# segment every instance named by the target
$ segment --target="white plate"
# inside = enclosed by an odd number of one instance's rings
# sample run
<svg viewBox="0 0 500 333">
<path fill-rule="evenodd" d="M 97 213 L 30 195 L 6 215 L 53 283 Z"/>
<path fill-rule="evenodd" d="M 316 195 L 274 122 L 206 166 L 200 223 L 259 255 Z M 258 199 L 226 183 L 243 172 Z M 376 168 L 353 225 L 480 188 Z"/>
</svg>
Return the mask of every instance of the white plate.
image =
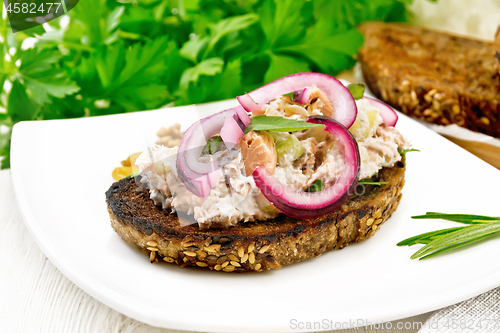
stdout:
<svg viewBox="0 0 500 333">
<path fill-rule="evenodd" d="M 430 220 L 411 220 L 411 216 L 431 211 L 480 214 L 499 216 L 500 171 L 496 169 L 402 114 L 397 127 L 421 152 L 408 153 L 406 182 L 402 201 L 397 211 L 371 239 L 283 269 L 255 274 L 226 274 L 179 268 L 175 266 L 150 264 L 148 258 L 121 240 L 111 228 L 104 194 L 112 182 L 111 171 L 130 153 L 141 151 L 153 142 L 158 128 L 180 122 L 184 128 L 194 121 L 198 112 L 203 115 L 236 105 L 236 101 L 224 101 L 197 107 L 182 107 L 155 111 L 81 119 L 18 123 L 14 128 L 12 146 L 12 177 L 17 198 L 26 223 L 41 249 L 58 269 L 77 285 L 98 300 L 124 314 L 151 325 L 175 329 L 213 331 L 300 331 L 296 328 L 311 322 L 320 322 L 313 330 L 335 329 L 353 322 L 360 325 L 403 318 L 443 307 L 482 293 L 500 284 L 500 263 L 495 254 L 500 253 L 500 239 L 494 239 L 463 251 L 420 262 L 408 259 L 418 248 L 396 247 L 397 242 L 416 234 L 451 226 L 453 222 Z"/>
</svg>

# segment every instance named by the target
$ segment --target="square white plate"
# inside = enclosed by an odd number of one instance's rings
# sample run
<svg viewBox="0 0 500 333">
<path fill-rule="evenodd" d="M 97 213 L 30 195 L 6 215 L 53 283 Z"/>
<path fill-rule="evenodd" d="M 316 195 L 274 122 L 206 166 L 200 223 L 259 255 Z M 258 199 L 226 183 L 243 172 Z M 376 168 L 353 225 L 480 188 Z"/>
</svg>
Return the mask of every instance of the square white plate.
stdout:
<svg viewBox="0 0 500 333">
<path fill-rule="evenodd" d="M 443 307 L 476 295 L 500 285 L 500 262 L 496 256 L 500 251 L 500 239 L 494 239 L 463 251 L 419 262 L 410 260 L 410 256 L 419 247 L 397 247 L 396 243 L 408 237 L 424 232 L 456 225 L 452 222 L 432 220 L 412 220 L 410 216 L 432 211 L 500 216 L 499 200 L 500 172 L 496 169 L 402 114 L 396 127 L 421 151 L 408 154 L 406 182 L 401 203 L 397 211 L 370 240 L 279 270 L 253 274 L 223 274 L 149 263 L 148 258 L 121 240 L 111 228 L 104 194 L 112 183 L 111 172 L 129 154 L 143 150 L 154 142 L 158 127 L 180 123 L 183 130 L 200 115 L 204 116 L 236 105 L 234 100 L 193 107 L 180 107 L 155 111 L 81 119 L 27 122 L 18 123 L 14 128 L 12 140 L 12 177 L 17 198 L 26 223 L 41 249 L 58 269 L 77 285 L 98 300 L 124 314 L 151 325 L 175 329 L 213 331 L 297 331 L 308 322 L 321 322 L 314 330 L 335 329 L 354 321 L 360 325 L 403 318 Z"/>
</svg>

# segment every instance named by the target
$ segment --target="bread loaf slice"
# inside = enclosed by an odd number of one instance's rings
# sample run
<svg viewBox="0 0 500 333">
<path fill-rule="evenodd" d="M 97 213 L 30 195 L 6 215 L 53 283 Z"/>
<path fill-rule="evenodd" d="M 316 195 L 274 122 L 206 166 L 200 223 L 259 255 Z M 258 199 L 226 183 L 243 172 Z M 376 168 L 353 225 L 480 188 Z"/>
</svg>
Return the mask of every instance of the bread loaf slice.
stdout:
<svg viewBox="0 0 500 333">
<path fill-rule="evenodd" d="M 407 114 L 434 123 L 444 125 L 454 124 L 500 138 L 500 83 L 493 43 L 455 36 L 447 33 L 429 30 L 421 27 L 398 23 L 366 23 L 359 26 L 359 30 L 365 35 L 364 45 L 359 52 L 359 59 L 365 80 L 374 94 L 385 102 Z"/>
<path fill-rule="evenodd" d="M 334 249 L 341 249 L 351 243 L 362 241 L 372 236 L 396 209 L 402 196 L 401 192 L 404 184 L 405 164 L 399 161 L 395 167 L 382 169 L 375 180 L 388 183 L 380 186 L 370 185 L 360 185 L 343 206 L 335 212 L 312 219 L 297 220 L 281 214 L 277 218 L 265 221 L 241 223 L 233 227 L 214 229 L 201 229 L 195 224 L 182 227 L 176 214 L 172 214 L 154 205 L 147 188 L 139 181 L 140 177 L 123 179 L 113 184 L 106 193 L 106 198 L 112 226 L 122 239 L 135 246 L 143 253 L 149 256 L 151 262 L 165 262 L 178 265 L 182 267 L 190 266 L 225 272 L 259 271 L 273 269 L 315 257 Z"/>
</svg>

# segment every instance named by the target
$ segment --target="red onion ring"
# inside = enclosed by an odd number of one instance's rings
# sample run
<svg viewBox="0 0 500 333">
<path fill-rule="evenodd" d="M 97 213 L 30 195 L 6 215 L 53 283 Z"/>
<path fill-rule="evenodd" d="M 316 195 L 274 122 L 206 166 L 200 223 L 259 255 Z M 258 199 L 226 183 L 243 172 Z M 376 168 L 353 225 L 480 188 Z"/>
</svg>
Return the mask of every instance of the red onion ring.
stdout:
<svg viewBox="0 0 500 333">
<path fill-rule="evenodd" d="M 378 110 L 383 120 L 386 125 L 394 127 L 398 121 L 398 117 L 395 111 L 391 107 L 384 103 L 376 99 L 370 97 L 364 96 L 363 98 L 369 101 L 370 104 Z M 308 87 L 302 90 L 294 92 L 294 101 L 298 102 L 303 104 L 310 103 L 310 95 L 312 92 L 312 88 Z"/>
<path fill-rule="evenodd" d="M 298 102 L 302 104 L 306 104 L 310 103 L 310 96 L 313 90 L 311 87 L 308 87 L 304 89 L 303 90 L 299 95 L 299 99 Z"/>
<path fill-rule="evenodd" d="M 303 101 L 303 97 L 304 93 L 305 92 L 309 89 L 313 89 L 311 88 L 305 88 L 301 90 L 299 90 L 294 92 L 293 97 L 293 101 L 297 102 L 298 103 L 304 104 L 308 103 L 308 101 L 304 103 Z"/>
<path fill-rule="evenodd" d="M 365 96 L 362 98 L 368 100 L 369 103 L 378 110 L 380 115 L 382 118 L 384 123 L 388 126 L 394 127 L 398 121 L 398 117 L 396 113 L 391 107 L 384 103 L 376 99 L 369 97 Z"/>
<path fill-rule="evenodd" d="M 227 145 L 232 145 L 236 144 L 244 133 L 244 129 L 250 122 L 250 118 L 242 108 L 240 106 L 214 114 L 196 122 L 187 129 L 182 138 L 177 155 L 177 169 L 179 177 L 189 191 L 200 197 L 206 197 L 210 191 L 218 182 L 222 174 L 220 167 L 215 162 L 209 163 L 199 162 L 199 158 L 204 147 L 209 139 L 215 135 L 220 133 L 223 140 Z"/>
<path fill-rule="evenodd" d="M 292 92 L 303 91 L 305 87 L 310 87 L 314 84 L 327 95 L 335 111 L 333 118 L 348 128 L 354 123 L 357 115 L 357 109 L 355 101 L 348 89 L 339 81 L 333 77 L 325 74 L 309 72 L 310 73 L 302 73 L 294 74 L 278 79 L 259 88 L 249 93 L 236 97 L 245 110 L 251 112 L 259 109 L 266 103 L 274 99 L 278 96 Z M 306 98 L 303 93 L 302 99 Z"/>
<path fill-rule="evenodd" d="M 239 142 L 240 138 L 244 135 L 245 128 L 251 123 L 251 119 L 245 110 L 240 106 L 236 106 L 238 107 L 233 108 L 234 112 L 233 116 L 226 118 L 225 122 L 220 131 L 220 134 L 222 139 L 226 145 L 230 149 Z"/>
<path fill-rule="evenodd" d="M 336 135 L 344 147 L 346 164 L 337 181 L 334 185 L 323 191 L 311 193 L 300 191 L 284 185 L 266 171 L 264 167 L 260 166 L 256 168 L 252 175 L 257 186 L 268 200 L 273 203 L 275 207 L 288 216 L 302 219 L 315 217 L 329 213 L 335 210 L 343 204 L 348 198 L 357 184 L 360 167 L 360 157 L 357 143 L 348 129 L 338 122 L 330 118 L 321 116 L 307 118 L 307 122 L 326 125 L 326 130 Z"/>
<path fill-rule="evenodd" d="M 237 116 L 243 124 L 245 128 L 250 124 L 251 120 L 250 116 L 248 114 L 245 110 L 241 105 L 238 106 L 231 109 L 235 110 L 235 117 Z"/>
</svg>

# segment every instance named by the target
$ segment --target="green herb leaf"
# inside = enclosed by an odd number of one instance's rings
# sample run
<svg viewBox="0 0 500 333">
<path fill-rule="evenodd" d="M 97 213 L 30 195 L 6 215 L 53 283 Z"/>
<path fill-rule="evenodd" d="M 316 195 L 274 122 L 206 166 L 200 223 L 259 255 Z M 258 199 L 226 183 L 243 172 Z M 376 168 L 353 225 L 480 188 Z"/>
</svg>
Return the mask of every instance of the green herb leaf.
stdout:
<svg viewBox="0 0 500 333">
<path fill-rule="evenodd" d="M 412 216 L 413 219 L 442 219 L 456 222 L 469 224 L 486 223 L 493 221 L 499 221 L 500 217 L 492 217 L 479 215 L 463 214 L 448 214 L 432 212 L 428 212 L 424 215 Z"/>
<path fill-rule="evenodd" d="M 331 25 L 336 28 L 345 30 L 356 26 L 363 21 L 383 21 L 406 20 L 406 15 L 405 4 L 411 4 L 412 0 L 389 1 L 385 0 L 338 0 L 334 1 L 328 0 L 314 0 L 314 12 L 316 17 L 322 17 L 324 12 L 329 13 L 329 17 L 331 21 Z"/>
<path fill-rule="evenodd" d="M 491 235 L 500 231 L 500 223 L 492 223 L 487 225 L 475 225 L 469 226 L 453 232 L 447 233 L 427 244 L 411 256 L 411 259 L 419 258 L 436 251 L 446 248 L 450 246 L 454 246 L 464 242 L 470 242 L 475 240 L 478 238 L 486 236 Z"/>
<path fill-rule="evenodd" d="M 68 75 L 64 70 L 59 68 L 56 64 L 61 58 L 62 54 L 55 50 L 41 49 L 28 49 L 19 56 L 21 63 L 19 70 L 19 78 L 23 80 L 27 88 L 31 91 L 33 100 L 39 104 L 50 103 L 49 95 L 58 98 L 63 98 L 76 92 L 80 89 L 75 82 L 70 79 Z"/>
<path fill-rule="evenodd" d="M 78 4 L 71 12 L 70 11 L 73 20 L 77 21 L 83 28 L 84 34 L 88 39 L 86 42 L 91 45 L 99 44 L 103 42 L 107 37 L 105 30 L 106 25 L 101 21 L 103 14 L 104 9 L 106 9 L 102 5 L 100 0 L 88 0 Z"/>
<path fill-rule="evenodd" d="M 488 235 L 480 236 L 478 237 L 464 242 L 451 245 L 447 247 L 441 248 L 441 249 L 421 257 L 418 259 L 421 260 L 426 259 L 434 256 L 454 250 L 455 250 L 459 248 L 464 247 L 469 245 L 483 240 L 488 237 L 492 236 L 492 234 L 486 234 Z"/>
<path fill-rule="evenodd" d="M 275 117 L 262 115 L 252 117 L 252 121 L 246 129 L 245 134 L 252 130 L 265 130 L 281 132 L 290 132 L 313 128 L 320 127 L 325 127 L 325 125 L 319 124 L 315 124 L 309 123 L 302 121 L 280 117 Z"/>
<path fill-rule="evenodd" d="M 269 67 L 264 78 L 265 82 L 270 82 L 287 75 L 303 72 L 307 72 L 311 70 L 309 64 L 304 60 L 298 58 L 287 56 L 281 55 L 277 55 L 269 51 L 267 54 L 270 58 L 270 62 Z"/>
<path fill-rule="evenodd" d="M 467 224 L 467 226 L 451 228 L 425 233 L 403 240 L 396 245 L 401 246 L 411 246 L 417 244 L 424 244 L 424 246 L 411 256 L 411 260 L 419 258 L 420 260 L 428 258 L 475 243 L 500 232 L 500 217 L 494 217 L 478 215 L 464 214 L 448 214 L 428 212 L 424 215 L 414 216 L 411 218 L 420 219 L 424 219 L 437 218 Z"/>
<path fill-rule="evenodd" d="M 323 182 L 321 179 L 317 179 L 307 188 L 305 192 L 319 192 L 321 191 L 323 186 Z"/>
<path fill-rule="evenodd" d="M 143 82 L 153 77 L 155 78 L 159 76 L 158 70 L 166 70 L 161 60 L 165 54 L 165 50 L 169 50 L 169 37 L 161 37 L 143 44 L 136 43 L 126 52 L 125 59 L 125 66 L 118 73 L 116 81 L 111 87 L 115 89 L 134 80 L 140 80 Z"/>
<path fill-rule="evenodd" d="M 19 82 L 15 81 L 13 84 L 11 92 L 9 96 L 7 113 L 12 119 L 15 122 L 30 120 L 34 118 L 38 110 L 37 107 L 31 100 L 26 93 L 25 87 Z"/>
<path fill-rule="evenodd" d="M 134 178 L 140 175 L 140 172 L 138 171 L 136 172 L 135 172 L 126 177 L 127 178 Z"/>
<path fill-rule="evenodd" d="M 402 158 L 406 158 L 406 154 L 409 152 L 415 152 L 413 151 L 420 152 L 420 150 L 412 148 L 408 149 L 402 150 L 398 148 L 398 153 L 402 156 L 404 157 Z"/>
<path fill-rule="evenodd" d="M 124 6 L 121 6 L 117 7 L 112 11 L 109 14 L 106 21 L 106 30 L 108 33 L 112 33 L 118 26 L 120 22 L 122 16 L 124 12 L 125 7 Z M 107 44 L 108 44 L 115 41 L 111 40 L 107 39 Z"/>
<path fill-rule="evenodd" d="M 348 89 L 351 93 L 354 99 L 357 100 L 361 99 L 363 97 L 365 89 L 365 85 L 362 83 L 359 83 L 355 84 L 349 84 L 347 87 Z"/>
<path fill-rule="evenodd" d="M 259 20 L 259 16 L 254 13 L 228 18 L 220 21 L 210 27 L 212 33 L 210 42 L 207 47 L 205 51 L 204 58 L 206 58 L 210 53 L 221 38 L 231 33 L 247 28 Z"/>
<path fill-rule="evenodd" d="M 8 140 L 6 145 L 5 146 L 0 148 L 0 169 L 9 169 L 10 167 L 10 140 Z"/>
<path fill-rule="evenodd" d="M 4 121 L 4 123 L 8 127 L 8 131 L 5 132 L 0 134 L 0 169 L 5 169 L 10 168 L 10 151 L 11 137 L 10 139 L 11 132 L 11 128 L 8 123 L 8 121 Z"/>
<path fill-rule="evenodd" d="M 227 63 L 223 70 L 221 74 L 214 78 L 213 90 L 211 94 L 212 97 L 219 100 L 229 99 L 242 94 L 243 92 L 241 89 L 240 83 L 242 78 L 241 75 L 241 59 L 237 59 Z"/>
<path fill-rule="evenodd" d="M 166 93 L 168 88 L 174 88 L 178 86 L 180 76 L 186 65 L 185 61 L 179 56 L 177 46 L 166 37 L 161 37 L 142 44 L 137 43 L 132 47 L 127 47 L 123 41 L 116 42 L 112 46 L 98 49 L 101 51 L 81 58 L 79 65 L 75 70 L 78 85 L 83 89 L 79 93 L 86 97 L 82 102 L 81 108 L 89 108 L 89 115 L 98 115 L 136 111 L 157 108 L 171 101 L 173 97 Z M 95 102 L 101 100 L 106 101 L 107 107 L 98 107 Z"/>
<path fill-rule="evenodd" d="M 262 7 L 259 11 L 260 23 L 270 45 L 273 48 L 292 43 L 305 34 L 304 26 L 306 25 L 308 17 L 311 18 L 311 6 L 303 1 L 273 0 L 275 1 L 265 1 Z"/>
<path fill-rule="evenodd" d="M 336 28 L 332 28 L 328 18 L 321 18 L 300 41 L 279 48 L 276 52 L 284 52 L 294 54 L 298 54 L 302 57 L 309 59 L 324 72 L 332 74 L 336 74 L 344 68 L 351 68 L 355 62 L 354 56 L 363 43 L 363 37 L 361 33 L 353 28 L 346 31 L 340 31 Z"/>
<path fill-rule="evenodd" d="M 397 246 L 409 246 L 417 244 L 427 244 L 434 239 L 443 234 L 449 233 L 464 228 L 462 227 L 456 227 L 452 228 L 444 229 L 441 230 L 424 233 L 419 235 L 408 238 L 398 243 Z"/>
<path fill-rule="evenodd" d="M 196 83 L 199 79 L 199 77 L 204 75 L 207 76 L 213 76 L 216 74 L 221 72 L 224 64 L 224 61 L 220 58 L 211 58 L 201 62 L 195 66 L 185 70 L 181 78 L 180 84 L 180 88 L 184 90 L 188 89 L 188 87 L 191 82 Z"/>
<path fill-rule="evenodd" d="M 358 181 L 357 185 L 358 184 L 365 185 L 384 185 L 388 183 L 389 182 L 382 182 L 366 181 Z"/>
<path fill-rule="evenodd" d="M 209 37 L 205 36 L 204 37 L 196 36 L 194 38 L 187 41 L 180 50 L 180 55 L 185 58 L 190 60 L 197 64 L 199 55 L 202 50 L 208 45 L 209 41 Z"/>
<path fill-rule="evenodd" d="M 208 141 L 202 150 L 202 155 L 212 154 L 216 153 L 223 143 L 223 142 L 222 138 L 218 135 L 217 135 L 208 140 Z"/>
</svg>

